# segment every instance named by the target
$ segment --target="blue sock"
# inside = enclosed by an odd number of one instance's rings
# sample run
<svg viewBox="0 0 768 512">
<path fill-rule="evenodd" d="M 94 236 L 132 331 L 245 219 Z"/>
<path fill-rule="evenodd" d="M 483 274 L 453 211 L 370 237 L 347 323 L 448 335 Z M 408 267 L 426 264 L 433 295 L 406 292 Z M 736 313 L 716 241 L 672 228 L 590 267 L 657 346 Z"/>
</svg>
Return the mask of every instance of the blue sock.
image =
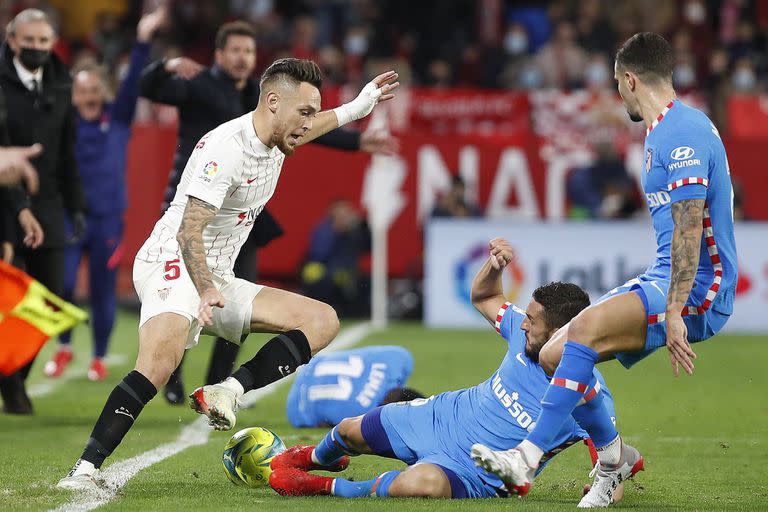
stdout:
<svg viewBox="0 0 768 512">
<path fill-rule="evenodd" d="M 593 376 L 594 366 L 598 359 L 598 353 L 586 346 L 568 340 L 564 347 L 563 355 L 546 392 L 541 401 L 542 411 L 533 430 L 526 439 L 544 451 L 550 449 L 555 438 L 578 402 L 584 395 Z"/>
<path fill-rule="evenodd" d="M 334 427 L 314 449 L 314 456 L 317 462 L 323 465 L 329 465 L 335 462 L 344 455 L 359 455 L 347 446 L 341 438 L 337 431 L 338 427 Z"/>
<path fill-rule="evenodd" d="M 334 478 L 333 495 L 340 497 L 352 498 L 365 497 L 374 495 L 378 497 L 388 497 L 391 484 L 401 471 L 389 471 L 372 480 L 357 482 L 350 481 L 342 478 Z"/>
<path fill-rule="evenodd" d="M 599 389 L 599 383 L 594 376 L 588 391 L 584 398 L 585 403 L 576 406 L 572 412 L 572 416 L 576 421 L 589 435 L 596 447 L 602 447 L 608 444 L 618 436 L 618 433 L 609 412 L 604 402 L 604 393 Z M 592 396 L 590 396 L 594 386 L 598 387 L 597 393 Z"/>
</svg>

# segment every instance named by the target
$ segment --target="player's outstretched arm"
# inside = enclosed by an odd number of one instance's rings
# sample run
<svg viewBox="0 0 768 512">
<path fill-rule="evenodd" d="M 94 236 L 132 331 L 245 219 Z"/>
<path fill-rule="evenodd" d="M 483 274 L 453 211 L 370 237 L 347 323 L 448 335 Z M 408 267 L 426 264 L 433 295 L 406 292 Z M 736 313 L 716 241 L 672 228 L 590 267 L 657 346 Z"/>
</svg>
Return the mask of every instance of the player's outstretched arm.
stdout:
<svg viewBox="0 0 768 512">
<path fill-rule="evenodd" d="M 494 238 L 489 243 L 489 258 L 478 272 L 473 281 L 471 289 L 471 300 L 474 307 L 494 326 L 499 310 L 507 302 L 503 292 L 502 281 L 502 273 L 507 264 L 511 262 L 514 256 L 513 250 L 507 241 L 502 238 Z"/>
<path fill-rule="evenodd" d="M 665 319 L 667 331 L 667 346 L 675 375 L 679 375 L 679 364 L 689 374 L 693 373 L 694 367 L 692 361 L 696 356 L 687 340 L 687 330 L 681 314 L 691 293 L 699 264 L 705 199 L 688 199 L 673 203 L 671 207 L 674 226 L 671 248 L 671 274 L 667 300 Z"/>
<path fill-rule="evenodd" d="M 399 75 L 392 70 L 379 75 L 366 85 L 355 99 L 332 110 L 319 112 L 313 119 L 312 127 L 302 138 L 299 145 L 305 144 L 335 129 L 348 123 L 362 118 L 368 115 L 378 103 L 390 100 L 394 97 L 393 91 L 399 86 L 397 79 Z"/>
<path fill-rule="evenodd" d="M 188 196 L 188 200 L 179 230 L 176 237 L 180 247 L 186 269 L 201 298 L 200 308 L 198 318 L 205 325 L 212 325 L 212 307 L 224 307 L 224 298 L 214 286 L 211 273 L 206 260 L 202 234 L 205 227 L 214 217 L 218 209 L 214 206 L 193 196 Z"/>
</svg>

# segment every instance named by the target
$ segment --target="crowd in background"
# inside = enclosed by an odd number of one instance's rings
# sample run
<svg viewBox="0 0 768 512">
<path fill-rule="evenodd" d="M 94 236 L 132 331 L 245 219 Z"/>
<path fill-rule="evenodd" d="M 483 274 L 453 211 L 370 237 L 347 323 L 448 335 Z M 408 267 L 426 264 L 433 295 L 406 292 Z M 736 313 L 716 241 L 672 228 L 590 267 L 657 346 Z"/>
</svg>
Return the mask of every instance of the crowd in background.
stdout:
<svg viewBox="0 0 768 512">
<path fill-rule="evenodd" d="M 171 24 L 155 38 L 152 57 L 185 55 L 205 64 L 210 62 L 215 32 L 222 22 L 241 18 L 253 24 L 259 37 L 257 74 L 276 57 L 287 55 L 315 59 L 326 72 L 326 83 L 339 84 L 365 80 L 365 65 L 373 59 L 397 59 L 402 79 L 419 86 L 496 88 L 522 90 L 551 87 L 564 88 L 613 88 L 612 56 L 619 44 L 640 29 L 665 34 L 678 54 L 674 85 L 679 92 L 706 91 L 710 113 L 722 126 L 724 99 L 733 92 L 752 94 L 765 90 L 768 48 L 768 0 L 581 0 L 526 1 L 480 0 L 220 0 L 188 0 L 171 3 Z M 127 0 L 108 2 L 93 0 L 21 0 L 2 3 L 0 25 L 25 7 L 43 8 L 62 24 L 62 36 L 56 50 L 66 63 L 73 66 L 95 60 L 102 62 L 118 81 L 125 73 L 135 25 L 142 11 L 153 8 L 159 0 Z M 63 22 L 69 11 L 95 10 L 89 25 L 73 30 Z"/>
</svg>

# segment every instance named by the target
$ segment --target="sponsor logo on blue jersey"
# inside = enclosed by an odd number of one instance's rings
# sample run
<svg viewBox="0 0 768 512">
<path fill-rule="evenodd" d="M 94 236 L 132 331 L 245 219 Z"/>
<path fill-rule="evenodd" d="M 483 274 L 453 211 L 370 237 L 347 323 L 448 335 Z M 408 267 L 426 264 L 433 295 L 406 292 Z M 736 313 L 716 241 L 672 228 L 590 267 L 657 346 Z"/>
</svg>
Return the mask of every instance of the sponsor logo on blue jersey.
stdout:
<svg viewBox="0 0 768 512">
<path fill-rule="evenodd" d="M 669 203 L 671 199 L 669 194 L 665 191 L 646 193 L 646 197 L 649 207 L 652 208 L 664 205 Z"/>
</svg>

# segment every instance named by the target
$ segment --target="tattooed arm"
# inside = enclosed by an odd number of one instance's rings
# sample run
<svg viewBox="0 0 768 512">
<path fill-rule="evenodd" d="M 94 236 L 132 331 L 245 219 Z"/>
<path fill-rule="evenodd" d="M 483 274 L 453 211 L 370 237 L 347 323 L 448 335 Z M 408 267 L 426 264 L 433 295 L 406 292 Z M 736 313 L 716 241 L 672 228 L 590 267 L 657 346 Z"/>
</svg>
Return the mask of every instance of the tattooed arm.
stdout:
<svg viewBox="0 0 768 512">
<path fill-rule="evenodd" d="M 675 375 L 679 374 L 678 364 L 682 365 L 686 372 L 692 375 L 694 367 L 691 359 L 697 358 L 687 339 L 687 329 L 682 319 L 681 313 L 690 295 L 699 265 L 705 200 L 701 199 L 690 199 L 676 202 L 671 205 L 674 228 L 671 246 L 671 273 L 667 299 L 665 319 L 667 330 L 667 346 Z"/>
<path fill-rule="evenodd" d="M 202 200 L 192 196 L 188 196 L 188 200 L 176 238 L 179 244 L 187 271 L 201 298 L 198 318 L 205 325 L 212 325 L 212 306 L 224 307 L 224 298 L 213 285 L 211 270 L 208 267 L 205 254 L 202 234 L 205 227 L 214 217 L 218 209 Z"/>
</svg>

